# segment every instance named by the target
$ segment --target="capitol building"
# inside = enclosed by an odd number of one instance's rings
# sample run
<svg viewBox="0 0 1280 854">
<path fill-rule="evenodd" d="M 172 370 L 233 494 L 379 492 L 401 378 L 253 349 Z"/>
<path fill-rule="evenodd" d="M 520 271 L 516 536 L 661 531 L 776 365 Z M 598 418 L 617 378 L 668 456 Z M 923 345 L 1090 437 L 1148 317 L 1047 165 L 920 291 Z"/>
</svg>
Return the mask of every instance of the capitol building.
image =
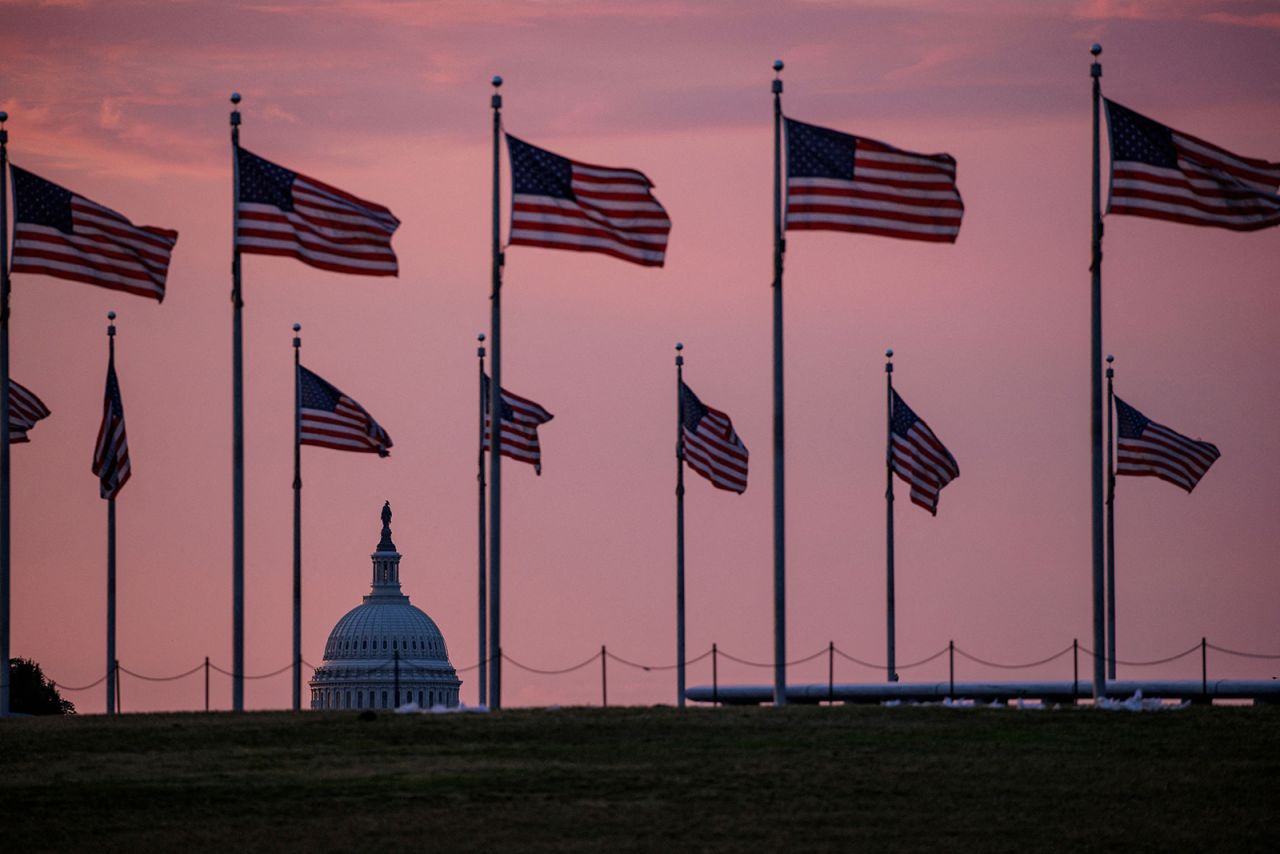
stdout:
<svg viewBox="0 0 1280 854">
<path fill-rule="evenodd" d="M 400 556 L 391 537 L 389 501 L 382 510 L 381 538 L 372 557 L 372 586 L 362 603 L 345 614 L 334 627 L 325 646 L 323 661 L 310 681 L 312 709 L 390 709 L 413 703 L 422 708 L 458 706 L 460 681 L 449 659 L 444 639 L 434 621 L 402 594 L 400 582 Z"/>
</svg>

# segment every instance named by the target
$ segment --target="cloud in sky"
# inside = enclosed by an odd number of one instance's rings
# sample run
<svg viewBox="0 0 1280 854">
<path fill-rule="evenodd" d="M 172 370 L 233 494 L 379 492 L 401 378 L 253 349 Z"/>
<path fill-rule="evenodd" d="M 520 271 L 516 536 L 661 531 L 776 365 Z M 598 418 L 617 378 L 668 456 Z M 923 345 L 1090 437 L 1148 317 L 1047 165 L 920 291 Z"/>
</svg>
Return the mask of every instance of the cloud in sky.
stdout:
<svg viewBox="0 0 1280 854">
<path fill-rule="evenodd" d="M 1151 21 L 1174 20 L 1195 20 L 1213 24 L 1270 29 L 1280 27 L 1280 14 L 1271 0 L 1079 0 L 1071 10 L 1073 15 L 1082 19 Z"/>
</svg>

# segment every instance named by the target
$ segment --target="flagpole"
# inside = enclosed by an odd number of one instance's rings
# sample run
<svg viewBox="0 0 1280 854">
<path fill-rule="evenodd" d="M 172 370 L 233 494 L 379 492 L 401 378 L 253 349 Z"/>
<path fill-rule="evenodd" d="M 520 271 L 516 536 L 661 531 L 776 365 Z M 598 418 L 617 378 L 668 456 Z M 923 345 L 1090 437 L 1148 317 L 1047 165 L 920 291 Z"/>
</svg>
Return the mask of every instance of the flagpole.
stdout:
<svg viewBox="0 0 1280 854">
<path fill-rule="evenodd" d="M 781 94 L 784 86 L 779 76 L 785 64 L 780 59 L 773 62 L 775 74 L 771 89 L 774 97 L 774 162 L 773 195 L 774 245 L 773 270 L 773 350 L 774 500 L 774 706 L 786 705 L 785 624 L 785 498 L 783 355 L 783 255 L 785 251 L 782 216 L 781 165 Z"/>
<path fill-rule="evenodd" d="M 301 544 L 301 494 L 302 488 L 300 455 L 301 437 L 300 333 L 301 325 L 295 322 L 292 327 L 294 332 L 293 345 L 295 357 L 294 455 L 293 504 L 293 665 L 292 703 L 294 711 L 301 711 L 302 658 L 301 623 L 302 569 Z"/>
<path fill-rule="evenodd" d="M 486 488 L 484 442 L 486 402 L 484 395 L 484 381 L 485 333 L 479 333 L 477 339 L 480 344 L 477 349 L 479 375 L 478 379 L 479 401 L 478 474 L 478 583 L 478 705 L 487 706 L 487 689 L 488 669 L 487 665 L 486 584 Z"/>
<path fill-rule="evenodd" d="M 887 386 L 886 481 L 886 584 L 887 682 L 898 682 L 896 668 L 896 615 L 895 592 L 894 504 L 892 450 L 893 387 L 892 382 L 893 364 L 891 360 L 894 354 L 892 349 L 886 349 L 885 354 L 886 360 L 885 369 Z"/>
<path fill-rule="evenodd" d="M 108 499 L 107 514 L 107 602 L 106 625 L 106 657 L 108 677 L 106 681 L 106 711 L 108 715 L 115 714 L 117 705 L 116 690 L 116 661 L 116 498 L 114 494 Z M 114 322 L 117 314 L 111 310 L 108 314 L 109 323 L 107 333 L 109 344 L 109 373 L 114 371 L 114 357 L 116 328 Z"/>
<path fill-rule="evenodd" d="M 682 368 L 684 361 L 682 343 L 677 342 L 675 362 L 677 370 L 677 428 L 676 461 L 677 474 L 676 483 L 676 558 L 677 652 L 677 707 L 685 708 L 686 665 L 685 610 L 685 537 L 684 514 L 684 448 L 683 425 L 684 421 Z"/>
<path fill-rule="evenodd" d="M 493 426 L 490 432 L 490 491 L 489 560 L 490 648 L 495 654 L 490 671 L 489 702 L 492 709 L 501 709 L 501 643 L 500 624 L 501 534 L 501 440 L 500 415 L 502 411 L 500 347 L 501 317 L 500 295 L 502 280 L 503 255 L 500 244 L 500 153 L 502 95 L 498 92 L 503 82 L 501 77 L 495 75 L 491 80 L 494 90 L 490 100 L 493 113 L 493 188 L 492 211 L 491 376 L 489 411 L 492 415 Z"/>
<path fill-rule="evenodd" d="M 1106 358 L 1107 400 L 1107 429 L 1106 452 L 1107 485 L 1106 512 L 1106 577 L 1107 599 L 1107 677 L 1113 681 L 1116 677 L 1116 640 L 1115 629 L 1116 609 L 1114 519 L 1114 503 L 1116 479 L 1113 456 L 1114 438 L 1114 423 L 1113 419 L 1114 403 L 1113 383 L 1114 371 L 1113 366 L 1114 356 L 1109 354 Z"/>
<path fill-rule="evenodd" d="M 11 562 L 10 443 L 10 407 L 9 322 L 11 289 L 8 250 L 9 237 L 8 216 L 8 167 L 7 152 L 8 132 L 4 125 L 8 118 L 8 113 L 0 110 L 0 717 L 10 714 L 10 584 Z"/>
<path fill-rule="evenodd" d="M 1100 113 L 1102 68 L 1097 59 L 1103 49 L 1096 42 L 1090 49 L 1095 61 L 1091 64 L 1092 92 L 1092 187 L 1091 316 L 1090 378 L 1091 420 L 1092 583 L 1094 657 L 1093 694 L 1095 701 L 1106 695 L 1106 649 L 1104 599 L 1104 562 L 1102 415 L 1102 385 L 1101 246 L 1103 231 L 1101 214 L 1100 171 Z"/>
<path fill-rule="evenodd" d="M 238 165 L 240 114 L 238 108 L 241 98 L 240 93 L 232 93 L 230 99 L 233 109 L 230 114 L 233 175 L 233 261 L 232 265 L 233 341 L 233 600 L 232 707 L 235 712 L 244 710 L 244 444 L 243 421 L 243 330 L 242 317 L 241 262 L 238 239 L 239 177 Z"/>
</svg>

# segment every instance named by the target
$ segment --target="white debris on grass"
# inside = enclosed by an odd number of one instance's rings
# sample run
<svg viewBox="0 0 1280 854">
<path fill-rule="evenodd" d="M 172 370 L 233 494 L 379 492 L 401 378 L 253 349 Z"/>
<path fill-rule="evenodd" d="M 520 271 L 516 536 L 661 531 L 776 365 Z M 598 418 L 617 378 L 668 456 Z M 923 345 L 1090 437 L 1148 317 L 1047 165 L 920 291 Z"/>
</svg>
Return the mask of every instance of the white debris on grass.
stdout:
<svg viewBox="0 0 1280 854">
<path fill-rule="evenodd" d="M 1158 698 L 1144 698 L 1140 689 L 1133 696 L 1126 699 L 1099 698 L 1094 704 L 1096 708 L 1112 711 L 1155 711 L 1178 710 L 1187 708 L 1191 705 L 1189 701 L 1185 700 L 1178 703 L 1167 703 Z"/>
<path fill-rule="evenodd" d="M 428 707 L 420 707 L 417 703 L 411 702 L 395 708 L 395 714 L 445 714 L 468 713 L 487 713 L 490 709 L 486 706 L 468 706 L 462 703 L 454 707 L 448 707 L 441 705 L 436 705 Z"/>
</svg>

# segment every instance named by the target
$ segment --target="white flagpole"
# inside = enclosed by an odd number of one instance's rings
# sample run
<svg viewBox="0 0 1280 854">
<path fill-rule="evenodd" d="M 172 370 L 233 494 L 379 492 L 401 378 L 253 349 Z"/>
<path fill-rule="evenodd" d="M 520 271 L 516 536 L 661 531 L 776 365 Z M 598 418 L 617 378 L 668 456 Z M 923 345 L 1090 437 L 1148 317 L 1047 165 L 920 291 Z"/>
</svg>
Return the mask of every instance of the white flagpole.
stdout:
<svg viewBox="0 0 1280 854">
<path fill-rule="evenodd" d="M 677 469 L 676 490 L 676 553 L 677 657 L 677 707 L 685 707 L 686 668 L 685 603 L 685 536 L 684 513 L 684 417 L 682 367 L 684 362 L 682 343 L 677 343 L 675 362 L 677 370 L 677 433 L 676 456 Z"/>
<path fill-rule="evenodd" d="M 493 112 L 493 188 L 492 211 L 491 373 L 490 398 L 491 427 L 490 432 L 490 536 L 489 557 L 490 653 L 491 657 L 489 701 L 492 709 L 501 709 L 501 677 L 502 667 L 500 622 L 501 536 L 501 377 L 500 345 L 501 335 L 501 313 L 500 298 L 502 279 L 503 255 L 500 244 L 500 189 L 499 156 L 502 97 L 498 91 L 503 82 L 501 76 L 493 76 L 494 91 L 490 99 Z"/>
<path fill-rule="evenodd" d="M 10 406 L 9 325 L 11 289 L 8 250 L 9 233 L 8 220 L 8 167 L 7 152 L 8 132 L 4 125 L 8 118 L 8 113 L 0 110 L 0 717 L 10 714 L 10 652 L 11 612 L 10 584 L 11 574 L 11 508 L 10 495 L 11 473 L 10 446 Z"/>
<path fill-rule="evenodd" d="M 243 337 L 241 275 L 241 260 L 238 242 L 239 172 L 238 165 L 240 114 L 238 106 L 242 96 L 234 92 L 230 99 L 233 109 L 230 115 L 233 174 L 233 289 L 232 293 L 233 313 L 233 607 L 233 649 L 232 654 L 233 690 L 232 707 L 237 713 L 244 710 L 244 434 L 243 401 Z"/>
<path fill-rule="evenodd" d="M 118 676 L 117 667 L 116 638 L 116 499 L 113 495 L 108 501 L 107 566 L 106 656 L 108 678 L 106 682 L 106 714 L 110 715 L 115 714 L 117 707 L 117 695 L 116 691 Z M 117 314 L 111 310 L 108 314 L 109 323 L 107 334 L 109 342 L 109 370 L 114 369 L 114 354 L 116 329 L 114 323 Z M 114 469 L 114 462 L 108 464 Z"/>
<path fill-rule="evenodd" d="M 1091 442 L 1092 568 L 1093 635 L 1094 647 L 1093 697 L 1096 701 L 1106 695 L 1106 655 L 1104 569 L 1104 487 L 1102 425 L 1102 366 L 1101 247 L 1103 229 L 1101 215 L 1100 169 L 1100 115 L 1102 67 L 1097 59 L 1103 49 L 1096 42 L 1091 49 L 1094 60 L 1091 66 L 1093 100 L 1092 151 L 1092 200 L 1091 305 L 1090 388 L 1091 416 L 1090 428 Z"/>
<path fill-rule="evenodd" d="M 774 103 L 774 165 L 773 188 L 774 249 L 773 268 L 773 391 L 774 487 L 773 494 L 774 518 L 774 706 L 786 705 L 785 515 L 784 406 L 783 333 L 783 257 L 785 250 L 782 215 L 781 165 L 782 80 L 776 75 L 771 87 Z M 773 63 L 775 74 L 779 76 L 785 65 L 780 58 Z"/>
</svg>

